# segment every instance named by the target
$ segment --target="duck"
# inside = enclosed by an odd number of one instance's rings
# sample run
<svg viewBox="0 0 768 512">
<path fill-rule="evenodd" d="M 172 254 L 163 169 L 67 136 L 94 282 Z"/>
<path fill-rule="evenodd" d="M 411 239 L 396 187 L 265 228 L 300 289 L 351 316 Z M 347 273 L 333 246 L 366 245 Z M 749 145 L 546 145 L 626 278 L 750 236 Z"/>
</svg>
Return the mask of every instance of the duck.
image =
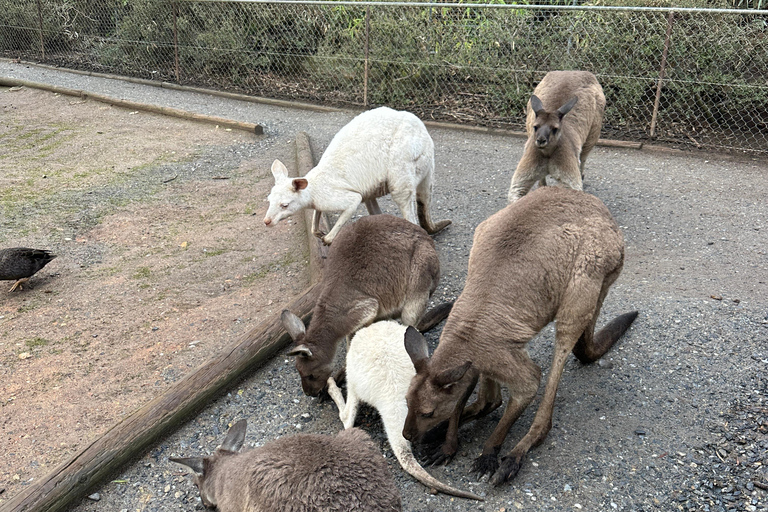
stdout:
<svg viewBox="0 0 768 512">
<path fill-rule="evenodd" d="M 14 280 L 16 281 L 9 291 L 12 292 L 18 289 L 23 289 L 22 284 L 26 283 L 29 278 L 58 256 L 47 250 L 37 249 L 22 247 L 0 249 L 0 280 Z"/>
</svg>

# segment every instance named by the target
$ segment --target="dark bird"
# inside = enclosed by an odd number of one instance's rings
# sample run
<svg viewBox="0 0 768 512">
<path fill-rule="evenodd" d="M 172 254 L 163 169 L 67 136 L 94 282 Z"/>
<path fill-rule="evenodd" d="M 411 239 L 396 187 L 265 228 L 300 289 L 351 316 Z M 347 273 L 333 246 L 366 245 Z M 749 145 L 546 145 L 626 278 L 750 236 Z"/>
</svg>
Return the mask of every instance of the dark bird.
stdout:
<svg viewBox="0 0 768 512">
<path fill-rule="evenodd" d="M 27 282 L 29 278 L 39 271 L 47 264 L 57 256 L 46 250 L 18 247 L 14 248 L 8 248 L 0 250 L 0 280 L 17 280 L 8 292 L 12 292 L 18 288 L 22 288 L 22 284 Z"/>
</svg>

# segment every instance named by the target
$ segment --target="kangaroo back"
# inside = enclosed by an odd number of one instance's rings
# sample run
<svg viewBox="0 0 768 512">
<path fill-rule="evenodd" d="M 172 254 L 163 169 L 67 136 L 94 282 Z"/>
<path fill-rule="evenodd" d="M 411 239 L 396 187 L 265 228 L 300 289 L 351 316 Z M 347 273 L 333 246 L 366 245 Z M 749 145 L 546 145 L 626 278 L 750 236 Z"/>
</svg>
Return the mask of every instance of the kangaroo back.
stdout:
<svg viewBox="0 0 768 512">
<path fill-rule="evenodd" d="M 245 421 L 241 420 L 233 426 L 221 447 L 211 457 L 187 459 L 171 458 L 171 460 L 188 466 L 195 471 L 195 480 L 205 507 L 215 507 L 221 512 L 238 512 L 254 510 L 265 512 L 307 512 L 319 510 L 337 511 L 388 512 L 401 510 L 401 498 L 383 458 L 368 435 L 359 429 L 346 430 L 334 437 L 308 434 L 284 437 L 252 450 L 239 453 L 245 434 Z M 233 432 L 238 443 L 232 443 Z"/>
</svg>

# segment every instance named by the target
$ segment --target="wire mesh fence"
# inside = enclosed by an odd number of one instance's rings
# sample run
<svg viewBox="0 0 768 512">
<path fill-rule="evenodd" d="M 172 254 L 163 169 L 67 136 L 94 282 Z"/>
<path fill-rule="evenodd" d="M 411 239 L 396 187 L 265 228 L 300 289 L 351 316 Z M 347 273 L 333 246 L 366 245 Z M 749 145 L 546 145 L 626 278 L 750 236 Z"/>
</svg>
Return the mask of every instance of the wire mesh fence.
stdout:
<svg viewBox="0 0 768 512">
<path fill-rule="evenodd" d="M 423 118 L 517 129 L 524 128 L 524 107 L 534 87 L 547 71 L 555 69 L 585 69 L 597 74 L 608 100 L 602 137 L 767 153 L 768 141 L 768 11 L 739 9 L 686 9 L 521 5 L 424 2 L 367 2 L 139 0 L 0 0 L 0 54 L 6 57 L 28 59 L 75 68 L 210 87 L 270 97 L 352 106 L 386 105 L 412 111 Z"/>
</svg>

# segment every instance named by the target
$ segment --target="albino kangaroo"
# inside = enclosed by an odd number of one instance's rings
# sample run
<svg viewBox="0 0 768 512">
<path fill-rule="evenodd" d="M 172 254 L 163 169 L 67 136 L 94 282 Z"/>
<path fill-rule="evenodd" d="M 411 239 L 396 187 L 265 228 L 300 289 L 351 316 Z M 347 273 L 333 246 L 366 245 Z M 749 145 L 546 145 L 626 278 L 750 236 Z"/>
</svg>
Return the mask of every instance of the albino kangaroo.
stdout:
<svg viewBox="0 0 768 512">
<path fill-rule="evenodd" d="M 607 352 L 637 316 L 636 311 L 619 316 L 594 335 L 594 329 L 605 296 L 623 267 L 624 245 L 622 233 L 606 207 L 595 197 L 583 192 L 557 187 L 542 187 L 490 217 L 477 227 L 470 255 L 466 284 L 443 329 L 438 347 L 429 359 L 426 343 L 420 335 L 406 338 L 406 347 L 417 371 L 407 394 L 408 414 L 403 434 L 415 443 L 429 430 L 448 418 L 448 429 L 442 449 L 431 458 L 435 462 L 445 461 L 457 453 L 459 423 L 488 414 L 502 403 L 500 383 L 508 385 L 510 397 L 506 410 L 472 469 L 481 475 L 490 474 L 492 484 L 498 485 L 516 475 L 527 452 L 545 439 L 550 428 L 556 392 L 566 359 L 571 350 L 583 364 L 594 362 Z M 497 456 L 510 427 L 535 397 L 541 378 L 541 370 L 528 356 L 526 344 L 553 319 L 556 323 L 556 342 L 544 394 L 529 431 L 498 464 Z M 479 379 L 478 399 L 465 410 L 465 405 Z"/>
<path fill-rule="evenodd" d="M 267 226 L 274 226 L 281 220 L 305 208 L 314 208 L 312 234 L 322 239 L 326 245 L 330 245 L 343 225 L 352 217 L 361 202 L 365 203 L 370 214 L 382 213 L 375 199 L 390 193 L 405 219 L 421 226 L 430 234 L 435 234 L 450 224 L 450 219 L 433 223 L 430 214 L 430 207 L 434 169 L 434 144 L 422 121 L 411 113 L 380 107 L 358 115 L 336 134 L 317 165 L 303 178 L 289 178 L 286 167 L 277 159 L 271 167 L 275 183 L 268 197 L 269 207 L 263 223 Z M 327 235 L 319 231 L 320 213 L 342 211 L 334 226 Z"/>
<path fill-rule="evenodd" d="M 586 159 L 599 138 L 606 103 L 602 88 L 593 74 L 585 71 L 553 71 L 546 74 L 535 90 L 527 106 L 526 128 L 529 137 L 525 145 L 524 152 L 513 176 L 508 195 L 509 202 L 513 202 L 526 194 L 538 180 L 543 187 L 548 176 L 559 185 L 581 191 Z"/>
<path fill-rule="evenodd" d="M 309 434 L 302 434 L 280 438 L 258 448 L 239 453 L 245 439 L 246 421 L 241 419 L 231 427 L 225 439 L 212 456 L 193 458 L 172 458 L 168 459 L 187 466 L 195 472 L 194 482 L 198 487 L 203 505 L 216 508 L 221 512 L 310 512 L 333 511 L 387 512 L 401 510 L 401 498 L 384 459 L 369 436 L 359 429 L 345 430 L 334 437 Z"/>
<path fill-rule="evenodd" d="M 378 410 L 394 454 L 405 471 L 427 486 L 445 493 L 461 497 L 482 500 L 482 498 L 472 493 L 456 489 L 437 480 L 422 468 L 413 455 L 410 443 L 401 435 L 408 409 L 405 397 L 411 380 L 416 372 L 403 344 L 406 330 L 418 332 L 414 329 L 391 320 L 377 322 L 357 332 L 351 342 L 346 359 L 347 403 L 332 376 L 328 380 L 328 392 L 338 407 L 340 417 L 345 429 L 353 428 L 360 400 L 366 402 Z"/>
<path fill-rule="evenodd" d="M 316 397 L 323 389 L 331 373 L 338 343 L 341 339 L 378 319 L 400 317 L 406 325 L 416 325 L 422 317 L 429 299 L 436 288 L 439 278 L 440 265 L 434 242 L 421 227 L 389 214 L 364 217 L 342 229 L 334 244 L 330 247 L 318 298 L 307 330 L 300 318 L 287 310 L 283 311 L 282 320 L 295 345 L 288 355 L 296 356 L 296 367 L 301 376 L 303 389 L 306 394 Z"/>
</svg>

